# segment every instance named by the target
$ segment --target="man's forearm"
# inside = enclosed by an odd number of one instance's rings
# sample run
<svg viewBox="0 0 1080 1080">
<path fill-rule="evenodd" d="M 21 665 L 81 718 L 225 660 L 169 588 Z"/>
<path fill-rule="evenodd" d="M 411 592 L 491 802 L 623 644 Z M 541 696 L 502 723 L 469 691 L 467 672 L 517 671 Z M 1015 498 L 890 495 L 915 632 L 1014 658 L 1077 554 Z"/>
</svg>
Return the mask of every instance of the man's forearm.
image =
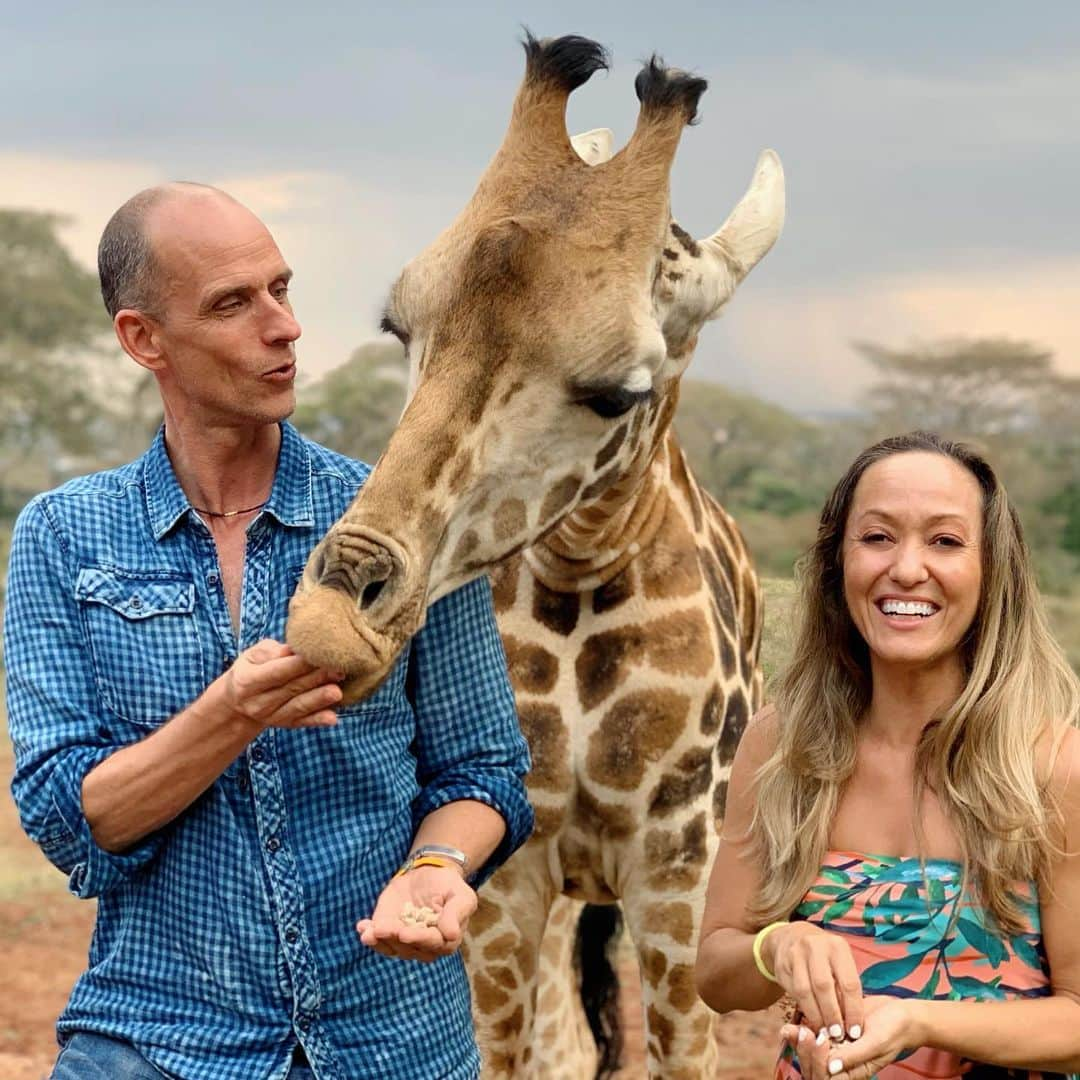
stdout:
<svg viewBox="0 0 1080 1080">
<path fill-rule="evenodd" d="M 216 681 L 191 705 L 140 742 L 118 750 L 88 773 L 82 784 L 82 806 L 96 844 L 109 852 L 120 853 L 179 815 L 208 788 L 260 730 L 259 726 L 243 721 L 224 707 L 222 688 Z"/>
<path fill-rule="evenodd" d="M 471 873 L 482 867 L 498 847 L 506 832 L 506 824 L 501 814 L 486 804 L 473 800 L 459 800 L 445 805 L 428 814 L 420 824 L 413 842 L 413 848 L 428 844 L 440 844 L 454 847 L 466 853 Z"/>
</svg>

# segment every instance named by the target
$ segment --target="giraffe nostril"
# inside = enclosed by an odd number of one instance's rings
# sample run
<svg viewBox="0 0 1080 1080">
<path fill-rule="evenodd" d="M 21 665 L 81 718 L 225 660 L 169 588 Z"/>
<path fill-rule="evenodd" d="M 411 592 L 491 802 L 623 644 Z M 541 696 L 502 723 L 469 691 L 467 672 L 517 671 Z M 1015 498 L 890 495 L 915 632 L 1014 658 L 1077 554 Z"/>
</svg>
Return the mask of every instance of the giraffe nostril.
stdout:
<svg viewBox="0 0 1080 1080">
<path fill-rule="evenodd" d="M 360 596 L 359 605 L 360 610 L 366 610 L 374 604 L 383 590 L 386 583 L 385 580 L 377 580 L 369 583 L 362 591 Z"/>
</svg>

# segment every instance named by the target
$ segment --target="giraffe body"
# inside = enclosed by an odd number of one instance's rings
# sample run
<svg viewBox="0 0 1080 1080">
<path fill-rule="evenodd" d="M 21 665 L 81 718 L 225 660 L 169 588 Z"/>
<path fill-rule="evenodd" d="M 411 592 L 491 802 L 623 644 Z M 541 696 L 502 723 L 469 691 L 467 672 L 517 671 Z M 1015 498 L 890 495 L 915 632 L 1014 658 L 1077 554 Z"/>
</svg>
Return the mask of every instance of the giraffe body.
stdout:
<svg viewBox="0 0 1080 1080">
<path fill-rule="evenodd" d="M 368 694 L 383 679 L 433 601 L 474 576 L 488 572 L 523 727 L 535 760 L 528 784 L 537 814 L 536 835 L 492 879 L 471 922 L 468 954 L 477 1029 L 489 1077 L 583 1078 L 596 1057 L 573 1006 L 572 933 L 582 902 L 621 903 L 642 967 L 650 1074 L 687 1080 L 713 1074 L 710 1015 L 694 994 L 692 965 L 708 865 L 712 860 L 734 746 L 761 693 L 757 663 L 762 609 L 756 580 L 735 525 L 693 480 L 670 429 L 684 372 L 704 322 L 716 315 L 778 236 L 783 216 L 783 174 L 775 153 L 762 153 L 750 188 L 716 234 L 696 242 L 671 219 L 668 177 L 682 129 L 694 118 L 705 81 L 649 61 L 634 84 L 642 107 L 634 135 L 615 155 L 603 131 L 571 141 L 565 129 L 566 96 L 608 61 L 599 45 L 575 36 L 540 42 L 528 37 L 526 71 L 503 143 L 457 220 L 402 271 L 388 302 L 384 325 L 407 345 L 412 397 L 389 444 L 355 501 L 314 550 L 291 603 L 287 638 L 313 665 L 345 673 L 345 701 Z"/>
<path fill-rule="evenodd" d="M 528 788 L 538 818 L 534 837 L 486 887 L 470 936 L 469 959 L 481 1043 L 491 1076 L 583 1077 L 590 1074 L 594 1052 L 569 1013 L 575 993 L 565 978 L 575 919 L 561 914 L 545 938 L 546 955 L 563 970 L 548 970 L 539 951 L 545 916 L 560 895 L 595 903 L 621 902 L 641 968 L 650 1076 L 705 1077 L 716 1071 L 709 1010 L 696 998 L 692 973 L 699 921 L 734 749 L 761 692 L 758 658 L 761 605 L 757 581 L 734 523 L 692 477 L 673 436 L 669 436 L 650 477 L 664 503 L 654 535 L 614 577 L 594 589 L 555 591 L 538 578 L 528 557 L 515 557 L 491 571 L 495 602 L 522 725 L 534 757 Z M 545 996 L 532 972 L 543 969 L 545 983 L 560 989 Z"/>
</svg>

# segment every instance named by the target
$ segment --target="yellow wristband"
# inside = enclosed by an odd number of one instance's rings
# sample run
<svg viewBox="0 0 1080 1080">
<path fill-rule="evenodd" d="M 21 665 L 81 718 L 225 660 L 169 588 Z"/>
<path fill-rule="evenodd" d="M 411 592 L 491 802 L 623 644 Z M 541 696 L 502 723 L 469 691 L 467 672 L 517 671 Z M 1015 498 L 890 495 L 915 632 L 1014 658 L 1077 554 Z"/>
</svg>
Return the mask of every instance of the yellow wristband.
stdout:
<svg viewBox="0 0 1080 1080">
<path fill-rule="evenodd" d="M 768 970 L 761 955 L 761 951 L 764 940 L 770 933 L 780 927 L 789 925 L 788 921 L 778 921 L 767 925 L 757 932 L 753 940 L 752 952 L 756 967 L 763 977 L 772 982 L 778 982 L 774 974 Z"/>
<path fill-rule="evenodd" d="M 408 860 L 394 875 L 395 878 L 417 867 L 428 865 L 446 868 L 453 866 L 460 869 L 460 866 L 453 860 L 434 855 L 425 855 L 417 858 Z"/>
</svg>

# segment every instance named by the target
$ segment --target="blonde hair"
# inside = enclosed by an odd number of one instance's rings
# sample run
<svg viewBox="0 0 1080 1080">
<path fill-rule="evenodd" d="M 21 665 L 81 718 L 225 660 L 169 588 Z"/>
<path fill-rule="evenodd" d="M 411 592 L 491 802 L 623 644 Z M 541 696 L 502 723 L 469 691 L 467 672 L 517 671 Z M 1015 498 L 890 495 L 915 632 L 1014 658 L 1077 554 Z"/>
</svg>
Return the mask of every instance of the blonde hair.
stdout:
<svg viewBox="0 0 1080 1080">
<path fill-rule="evenodd" d="M 990 465 L 968 447 L 925 431 L 888 438 L 863 451 L 834 489 L 822 512 L 816 541 L 800 566 L 802 613 L 793 654 L 776 692 L 777 745 L 757 774 L 756 808 L 749 838 L 762 883 L 751 913 L 763 923 L 784 918 L 797 906 L 821 867 L 840 795 L 855 766 L 857 728 L 871 701 L 872 689 L 868 649 L 849 615 L 843 592 L 843 536 L 855 489 L 866 468 L 894 454 L 919 451 L 943 454 L 969 471 L 980 485 L 983 511 L 981 596 L 973 622 L 961 644 L 966 682 L 956 702 L 924 729 L 915 755 L 915 806 L 930 786 L 955 824 L 964 857 L 964 875 L 1001 928 L 1015 934 L 1021 927 L 1011 888 L 1019 880 L 1043 881 L 1055 846 L 1056 809 L 1036 762 L 1035 742 L 1049 733 L 1053 756 L 1067 725 L 1080 721 L 1080 683 L 1048 628 L 1018 516 Z"/>
</svg>

